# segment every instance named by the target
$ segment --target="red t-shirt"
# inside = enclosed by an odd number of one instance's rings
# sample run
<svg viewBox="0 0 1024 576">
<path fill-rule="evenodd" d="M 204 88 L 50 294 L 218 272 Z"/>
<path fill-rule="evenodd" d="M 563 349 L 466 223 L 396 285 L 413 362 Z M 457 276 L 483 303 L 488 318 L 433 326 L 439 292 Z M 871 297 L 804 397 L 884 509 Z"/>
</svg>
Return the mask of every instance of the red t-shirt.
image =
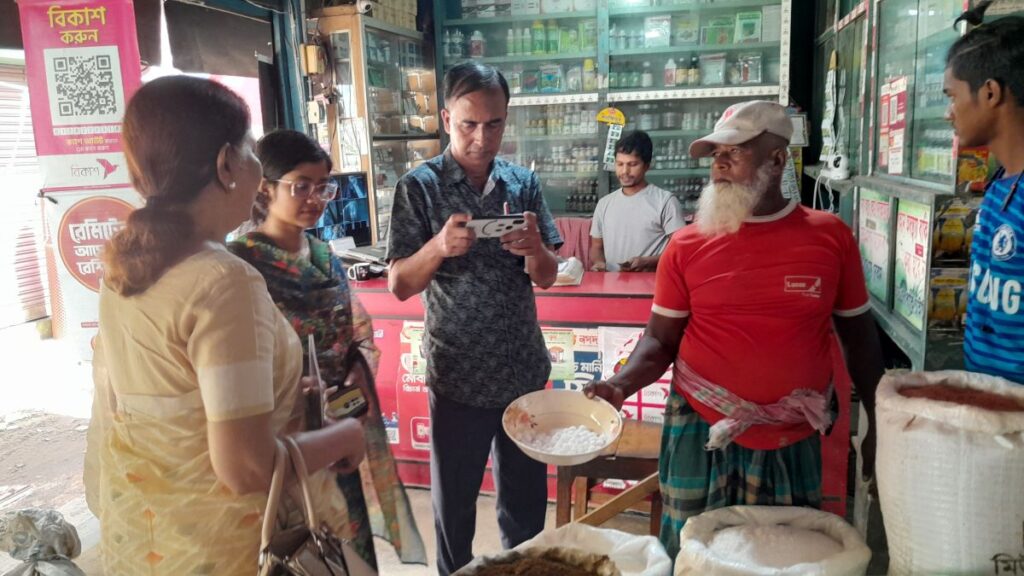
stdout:
<svg viewBox="0 0 1024 576">
<path fill-rule="evenodd" d="M 690 317 L 679 351 L 679 357 L 706 379 L 729 390 L 744 399 L 763 405 L 774 403 L 798 388 L 826 391 L 833 375 L 830 348 L 832 315 L 854 316 L 867 312 L 870 307 L 859 251 L 850 229 L 834 215 L 805 208 L 794 203 L 775 215 L 748 219 L 736 234 L 708 238 L 691 225 L 674 234 L 658 265 L 653 312 L 667 317 Z M 815 432 L 807 423 L 781 426 L 754 425 L 735 440 L 742 446 L 757 450 L 775 449 L 798 442 Z M 687 400 L 706 421 L 714 425 L 723 415 L 687 396 Z"/>
</svg>

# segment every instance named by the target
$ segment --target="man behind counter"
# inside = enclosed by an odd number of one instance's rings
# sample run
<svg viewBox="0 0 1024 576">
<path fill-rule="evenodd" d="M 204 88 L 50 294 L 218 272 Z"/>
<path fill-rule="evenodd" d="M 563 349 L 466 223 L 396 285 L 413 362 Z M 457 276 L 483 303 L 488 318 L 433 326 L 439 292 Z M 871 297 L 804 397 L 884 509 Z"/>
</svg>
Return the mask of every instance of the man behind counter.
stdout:
<svg viewBox="0 0 1024 576">
<path fill-rule="evenodd" d="M 616 174 L 623 187 L 599 200 L 592 219 L 590 251 L 593 271 L 654 271 L 671 235 L 685 224 L 680 203 L 671 193 L 648 183 L 644 177 L 651 167 L 653 147 L 650 137 L 644 131 L 634 131 L 623 136 L 616 145 Z"/>
</svg>

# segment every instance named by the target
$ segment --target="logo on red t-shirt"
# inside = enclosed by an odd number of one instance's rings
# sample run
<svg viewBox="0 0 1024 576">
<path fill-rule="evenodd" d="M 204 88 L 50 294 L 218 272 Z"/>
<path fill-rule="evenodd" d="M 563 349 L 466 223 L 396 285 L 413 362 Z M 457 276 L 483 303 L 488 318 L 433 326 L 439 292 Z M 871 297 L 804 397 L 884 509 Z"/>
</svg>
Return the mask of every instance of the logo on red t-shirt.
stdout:
<svg viewBox="0 0 1024 576">
<path fill-rule="evenodd" d="M 807 297 L 821 298 L 822 294 L 822 280 L 820 277 L 804 276 L 786 276 L 784 280 L 784 291 L 787 293 L 794 293 L 801 294 Z"/>
</svg>

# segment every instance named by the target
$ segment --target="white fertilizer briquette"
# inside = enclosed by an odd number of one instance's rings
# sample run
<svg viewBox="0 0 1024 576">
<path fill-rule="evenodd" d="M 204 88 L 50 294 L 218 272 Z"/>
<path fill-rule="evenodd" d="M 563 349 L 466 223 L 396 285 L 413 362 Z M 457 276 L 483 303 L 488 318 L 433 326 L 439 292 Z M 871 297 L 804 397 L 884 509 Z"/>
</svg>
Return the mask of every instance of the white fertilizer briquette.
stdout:
<svg viewBox="0 0 1024 576">
<path fill-rule="evenodd" d="M 522 441 L 537 451 L 557 455 L 574 455 L 597 451 L 604 447 L 608 442 L 606 435 L 593 432 L 585 426 L 571 426 L 573 427 L 557 428 L 545 432 L 527 431 L 523 436 Z"/>
<path fill-rule="evenodd" d="M 709 544 L 710 551 L 718 557 L 730 560 L 744 566 L 772 568 L 784 568 L 803 563 L 816 563 L 840 553 L 843 549 L 837 541 L 822 532 L 780 525 L 765 525 L 759 526 L 748 525 L 725 528 L 717 532 Z"/>
</svg>

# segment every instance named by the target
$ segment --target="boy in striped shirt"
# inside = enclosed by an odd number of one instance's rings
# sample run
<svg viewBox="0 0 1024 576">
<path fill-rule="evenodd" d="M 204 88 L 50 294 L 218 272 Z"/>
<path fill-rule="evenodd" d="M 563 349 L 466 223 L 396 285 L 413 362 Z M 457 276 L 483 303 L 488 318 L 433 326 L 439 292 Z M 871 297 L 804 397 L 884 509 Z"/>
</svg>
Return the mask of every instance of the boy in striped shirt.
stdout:
<svg viewBox="0 0 1024 576">
<path fill-rule="evenodd" d="M 973 238 L 964 352 L 967 370 L 996 375 L 1024 385 L 1024 245 L 1024 191 L 1018 191 L 1024 172 L 1024 17 L 1010 16 L 988 23 L 980 23 L 989 2 L 984 2 L 960 18 L 979 25 L 955 42 L 948 53 L 943 90 L 950 99 L 947 118 L 952 124 L 963 147 L 987 146 L 1003 167 L 986 191 Z"/>
</svg>

